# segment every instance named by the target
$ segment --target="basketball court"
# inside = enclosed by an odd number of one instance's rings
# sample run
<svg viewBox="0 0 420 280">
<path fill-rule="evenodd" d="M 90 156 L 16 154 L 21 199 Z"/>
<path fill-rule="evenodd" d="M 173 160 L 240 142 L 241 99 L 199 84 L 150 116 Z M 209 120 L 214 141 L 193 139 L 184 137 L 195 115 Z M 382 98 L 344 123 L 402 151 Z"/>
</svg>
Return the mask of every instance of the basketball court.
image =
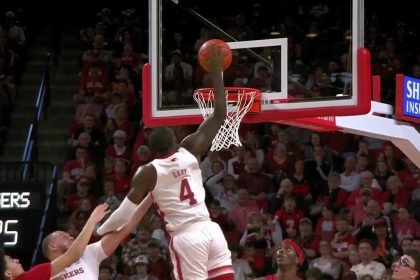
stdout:
<svg viewBox="0 0 420 280">
<path fill-rule="evenodd" d="M 364 46 L 364 0 L 347 0 L 334 5 L 329 3 L 329 10 L 325 11 L 322 6 L 309 8 L 304 2 L 294 2 L 278 11 L 278 16 L 273 18 L 274 1 L 264 1 L 260 3 L 245 1 L 229 12 L 222 1 L 213 1 L 211 7 L 202 8 L 192 1 L 175 1 L 149 0 L 149 63 L 143 69 L 143 121 L 148 126 L 200 124 L 203 120 L 203 114 L 193 97 L 195 93 L 208 95 L 208 90 L 197 90 L 207 87 L 208 74 L 197 64 L 197 48 L 208 39 L 218 38 L 227 42 L 234 53 L 232 65 L 223 73 L 230 107 L 234 108 L 240 96 L 254 94 L 246 85 L 253 84 L 248 79 L 251 70 L 256 77 L 269 77 L 259 84 L 260 91 L 256 90 L 248 112 L 241 121 L 248 123 L 275 122 L 321 131 L 341 131 L 391 141 L 407 155 L 420 168 L 420 137 L 418 131 L 409 123 L 390 118 L 394 113 L 393 107 L 382 103 L 377 97 L 380 90 L 380 77 L 372 78 L 370 54 Z M 197 38 L 196 50 L 174 51 L 171 42 L 164 35 L 175 34 L 178 30 Z M 168 69 L 174 58 L 191 65 L 191 69 L 185 67 L 183 73 L 191 71 L 193 79 L 176 84 Z M 226 11 L 226 22 L 213 22 L 213 13 Z M 185 26 L 171 26 L 173 17 L 184 19 Z M 271 21 L 269 30 L 258 29 L 259 21 Z M 330 26 L 331 22 L 336 22 L 334 15 L 342 16 L 337 26 Z M 241 14 L 241 11 L 254 11 L 249 14 Z M 300 57 L 301 52 L 308 55 Z"/>
</svg>

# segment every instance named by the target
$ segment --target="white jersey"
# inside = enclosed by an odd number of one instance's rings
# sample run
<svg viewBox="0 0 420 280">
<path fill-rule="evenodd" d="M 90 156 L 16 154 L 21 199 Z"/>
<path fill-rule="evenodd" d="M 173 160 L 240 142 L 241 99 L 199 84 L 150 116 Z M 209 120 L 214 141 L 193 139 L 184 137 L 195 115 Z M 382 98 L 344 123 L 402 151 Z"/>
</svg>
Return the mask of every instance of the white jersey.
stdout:
<svg viewBox="0 0 420 280">
<path fill-rule="evenodd" d="M 50 279 L 57 280 L 97 280 L 99 277 L 99 266 L 102 261 L 107 257 L 103 249 L 100 241 L 89 245 L 85 249 L 84 253 L 80 259 L 72 264 L 61 271 Z"/>
<path fill-rule="evenodd" d="M 151 193 L 153 197 L 156 207 L 164 219 L 168 233 L 173 233 L 183 229 L 196 222 L 210 220 L 209 213 L 205 203 L 205 190 L 203 186 L 201 172 L 198 161 L 195 156 L 185 149 L 181 147 L 175 152 L 163 158 L 153 160 L 151 163 L 155 168 L 157 172 L 157 180 L 155 188 Z"/>
</svg>

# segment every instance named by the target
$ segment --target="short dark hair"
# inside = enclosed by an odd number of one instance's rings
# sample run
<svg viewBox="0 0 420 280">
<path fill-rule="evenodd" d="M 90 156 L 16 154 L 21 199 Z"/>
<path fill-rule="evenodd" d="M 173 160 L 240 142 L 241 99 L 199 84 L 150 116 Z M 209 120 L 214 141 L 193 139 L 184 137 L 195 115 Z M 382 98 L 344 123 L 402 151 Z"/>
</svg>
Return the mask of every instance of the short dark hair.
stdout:
<svg viewBox="0 0 420 280">
<path fill-rule="evenodd" d="M 4 280 L 5 278 L 5 270 L 6 266 L 5 257 L 5 252 L 1 247 L 0 250 L 0 280 Z"/>
<path fill-rule="evenodd" d="M 173 136 L 170 130 L 170 128 L 166 127 L 159 127 L 155 129 L 154 129 L 149 137 L 149 145 L 152 151 L 159 154 L 165 153 L 169 152 L 172 147 Z"/>
<path fill-rule="evenodd" d="M 372 249 L 373 250 L 375 249 L 374 245 L 372 243 L 369 239 L 365 238 L 363 239 L 361 239 L 358 243 L 358 249 L 362 243 L 365 243 L 369 245 Z"/>
<path fill-rule="evenodd" d="M 416 251 L 418 250 L 413 249 L 409 249 L 406 254 L 411 257 L 412 257 L 415 263 L 415 267 L 416 271 L 420 272 L 420 252 Z"/>
</svg>

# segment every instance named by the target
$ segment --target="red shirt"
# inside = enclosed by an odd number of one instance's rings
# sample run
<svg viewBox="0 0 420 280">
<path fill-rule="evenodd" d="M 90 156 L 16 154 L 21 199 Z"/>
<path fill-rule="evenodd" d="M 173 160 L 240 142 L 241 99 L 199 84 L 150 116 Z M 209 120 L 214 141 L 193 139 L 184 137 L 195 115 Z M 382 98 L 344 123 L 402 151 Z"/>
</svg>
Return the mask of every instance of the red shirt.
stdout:
<svg viewBox="0 0 420 280">
<path fill-rule="evenodd" d="M 387 202 L 392 202 L 397 205 L 397 207 L 407 207 L 408 204 L 410 199 L 410 194 L 404 189 L 399 189 L 398 193 L 394 195 L 394 197 L 393 201 L 391 201 L 392 194 L 388 191 L 383 192 L 381 196 L 379 201 L 382 205 Z"/>
<path fill-rule="evenodd" d="M 51 263 L 47 262 L 49 263 L 43 263 L 35 266 L 31 269 L 30 270 L 25 272 L 16 278 L 14 279 L 17 280 L 49 280 L 51 277 Z"/>
<path fill-rule="evenodd" d="M 411 190 L 414 190 L 416 187 L 416 183 L 419 177 L 419 175 L 411 172 L 409 169 L 404 169 L 400 171 L 397 174 L 401 181 L 405 187 Z"/>
<path fill-rule="evenodd" d="M 63 168 L 65 172 L 69 172 L 72 179 L 78 180 L 84 173 L 84 169 L 81 164 L 80 161 L 76 160 L 70 160 L 65 163 L 64 168 Z M 85 167 L 87 164 L 86 162 Z"/>
<path fill-rule="evenodd" d="M 280 209 L 275 213 L 274 218 L 275 219 L 277 218 L 281 227 L 284 231 L 287 228 L 292 228 L 296 230 L 298 230 L 299 221 L 305 216 L 301 210 L 297 210 L 292 213 L 286 213 L 284 209 Z"/>
<path fill-rule="evenodd" d="M 131 160 L 131 151 L 128 146 L 125 146 L 125 148 L 123 152 L 119 154 L 118 153 L 116 148 L 115 145 L 111 144 L 109 145 L 108 145 L 105 151 L 105 157 L 117 158 L 121 158 L 126 160 L 129 161 Z"/>
<path fill-rule="evenodd" d="M 361 197 L 361 188 L 360 188 L 358 189 L 357 189 L 353 192 L 350 195 L 347 200 L 347 208 L 351 208 L 352 206 L 356 204 L 356 199 L 360 197 Z M 372 195 L 374 200 L 379 201 L 382 194 L 382 191 L 376 188 L 372 188 Z"/>
<path fill-rule="evenodd" d="M 334 219 L 328 220 L 323 217 L 320 217 L 318 221 L 316 227 L 316 231 L 319 235 L 320 233 L 321 238 L 325 240 L 330 241 L 334 238 L 334 235 L 336 231 L 335 226 L 335 221 Z"/>
</svg>

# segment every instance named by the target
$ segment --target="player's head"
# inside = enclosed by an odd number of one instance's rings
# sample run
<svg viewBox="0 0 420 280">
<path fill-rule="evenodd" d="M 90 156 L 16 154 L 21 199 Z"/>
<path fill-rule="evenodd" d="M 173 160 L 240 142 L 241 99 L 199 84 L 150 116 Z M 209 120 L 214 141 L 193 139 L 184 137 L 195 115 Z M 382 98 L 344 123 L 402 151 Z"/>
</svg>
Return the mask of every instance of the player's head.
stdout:
<svg viewBox="0 0 420 280">
<path fill-rule="evenodd" d="M 165 127 L 159 127 L 155 129 L 154 129 L 149 138 L 149 144 L 152 151 L 157 154 L 164 154 L 169 152 L 175 147 L 176 143 L 176 138 L 174 133 L 171 128 Z"/>
<path fill-rule="evenodd" d="M 59 256 L 65 253 L 71 245 L 73 243 L 74 239 L 71 235 L 66 232 L 62 231 L 54 231 L 45 237 L 42 244 L 42 249 L 44 256 L 50 260 L 54 259 Z"/>
<path fill-rule="evenodd" d="M 282 271 L 289 269 L 294 267 L 296 270 L 303 264 L 304 260 L 304 253 L 300 246 L 297 243 L 290 239 L 285 239 L 280 245 L 276 253 L 276 259 L 278 267 L 282 269 Z"/>
<path fill-rule="evenodd" d="M 4 249 L 0 249 L 0 258 L 1 262 L 0 267 L 0 280 L 4 280 L 13 279 L 24 273 L 24 270 L 19 260 L 18 259 L 14 259 L 9 256 L 5 255 Z"/>
</svg>

